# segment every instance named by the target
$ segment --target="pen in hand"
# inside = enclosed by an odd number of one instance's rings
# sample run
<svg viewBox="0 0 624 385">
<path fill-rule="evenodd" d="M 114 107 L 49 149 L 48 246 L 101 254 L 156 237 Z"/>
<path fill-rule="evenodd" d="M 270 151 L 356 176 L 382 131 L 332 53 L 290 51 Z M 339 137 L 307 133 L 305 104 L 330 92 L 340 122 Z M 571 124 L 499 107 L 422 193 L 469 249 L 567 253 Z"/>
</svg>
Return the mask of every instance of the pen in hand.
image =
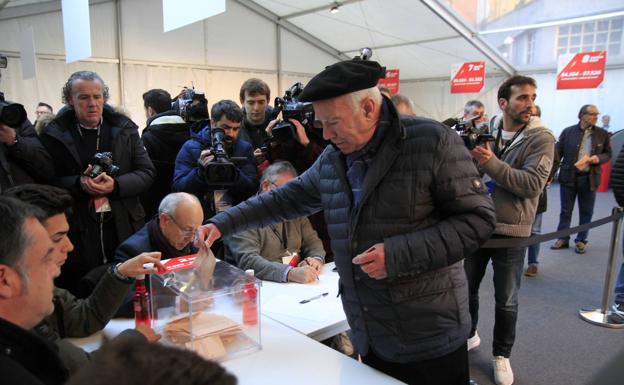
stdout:
<svg viewBox="0 0 624 385">
<path fill-rule="evenodd" d="M 302 300 L 298 303 L 303 304 L 308 303 L 314 300 L 319 299 L 328 295 L 330 293 L 326 292 L 309 298 L 307 299 Z"/>
</svg>

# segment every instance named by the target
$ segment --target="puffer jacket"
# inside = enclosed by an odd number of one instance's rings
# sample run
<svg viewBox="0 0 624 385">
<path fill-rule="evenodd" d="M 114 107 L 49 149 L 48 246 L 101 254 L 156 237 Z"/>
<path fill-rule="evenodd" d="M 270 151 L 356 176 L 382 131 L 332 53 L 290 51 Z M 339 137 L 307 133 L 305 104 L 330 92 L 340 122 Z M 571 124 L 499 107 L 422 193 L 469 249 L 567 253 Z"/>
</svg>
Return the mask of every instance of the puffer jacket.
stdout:
<svg viewBox="0 0 624 385">
<path fill-rule="evenodd" d="M 387 125 L 386 133 L 364 179 L 359 206 L 353 207 L 351 190 L 346 174 L 347 168 L 344 155 L 333 145 L 328 146 L 313 165 L 298 178 L 269 193 L 259 195 L 210 219 L 224 235 L 308 215 L 323 209 L 340 278 L 340 291 L 345 313 L 353 333 L 353 342 L 358 353 L 365 355 L 370 347 L 381 357 L 391 362 L 411 362 L 439 357 L 454 351 L 466 342 L 470 326 L 467 285 L 462 260 L 473 252 L 490 236 L 495 224 L 493 204 L 460 137 L 450 129 L 432 120 L 414 117 L 400 117 L 386 97 L 379 125 Z M 380 242 L 384 243 L 387 278 L 380 280 L 372 279 L 351 262 L 354 257 Z"/>
<path fill-rule="evenodd" d="M 483 170 L 495 181 L 496 186 L 492 194 L 497 216 L 495 234 L 517 237 L 529 237 L 535 217 L 540 195 L 544 189 L 552 168 L 554 154 L 555 138 L 551 131 L 545 127 L 538 117 L 532 117 L 520 136 L 506 149 L 500 159 L 494 156 L 483 166 Z M 496 137 L 503 120 L 499 117 L 493 120 L 493 135 Z M 493 149 L 497 149 L 498 145 L 494 142 Z"/>
</svg>

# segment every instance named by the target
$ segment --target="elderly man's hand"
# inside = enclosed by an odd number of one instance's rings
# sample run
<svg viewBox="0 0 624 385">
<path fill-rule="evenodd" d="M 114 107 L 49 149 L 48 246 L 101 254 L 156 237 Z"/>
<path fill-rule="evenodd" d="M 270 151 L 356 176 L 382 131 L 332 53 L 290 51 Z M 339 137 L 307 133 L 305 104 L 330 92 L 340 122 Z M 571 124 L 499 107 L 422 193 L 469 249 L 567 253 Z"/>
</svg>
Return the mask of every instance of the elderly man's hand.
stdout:
<svg viewBox="0 0 624 385">
<path fill-rule="evenodd" d="M 308 265 L 304 265 L 304 266 L 292 268 L 288 273 L 287 279 L 289 282 L 308 283 L 312 282 L 318 279 L 319 272 L 313 267 Z"/>
<path fill-rule="evenodd" d="M 323 263 L 320 259 L 312 257 L 308 257 L 302 261 L 298 264 L 298 267 L 309 266 L 313 268 L 320 273 L 322 269 L 323 265 Z"/>
<path fill-rule="evenodd" d="M 486 142 L 484 145 L 480 145 L 475 147 L 474 149 L 470 150 L 471 155 L 478 161 L 480 166 L 485 165 L 494 155 L 490 147 L 490 143 Z"/>
<path fill-rule="evenodd" d="M 137 331 L 144 335 L 149 343 L 153 343 L 159 341 L 161 337 L 161 335 L 156 333 L 152 328 L 144 324 L 137 324 L 135 328 Z"/>
<path fill-rule="evenodd" d="M 160 263 L 161 256 L 161 252 L 144 252 L 135 257 L 125 261 L 117 268 L 118 272 L 125 276 L 135 276 L 147 274 L 157 273 L 158 269 L 163 270 L 166 268 Z M 153 264 L 153 267 L 147 268 L 143 266 L 148 263 Z"/>
<path fill-rule="evenodd" d="M 357 265 L 370 277 L 376 279 L 383 279 L 387 277 L 387 272 L 385 262 L 385 249 L 383 243 L 379 243 L 374 245 L 369 249 L 353 258 L 352 262 Z"/>
<path fill-rule="evenodd" d="M 213 223 L 209 223 L 198 228 L 195 241 L 195 245 L 199 248 L 202 242 L 204 243 L 206 247 L 210 248 L 214 242 L 222 236 L 220 231 Z"/>
<path fill-rule="evenodd" d="M 10 146 L 14 144 L 16 140 L 17 135 L 15 129 L 6 125 L 2 123 L 0 123 L 0 143 L 4 143 L 6 145 Z"/>
</svg>

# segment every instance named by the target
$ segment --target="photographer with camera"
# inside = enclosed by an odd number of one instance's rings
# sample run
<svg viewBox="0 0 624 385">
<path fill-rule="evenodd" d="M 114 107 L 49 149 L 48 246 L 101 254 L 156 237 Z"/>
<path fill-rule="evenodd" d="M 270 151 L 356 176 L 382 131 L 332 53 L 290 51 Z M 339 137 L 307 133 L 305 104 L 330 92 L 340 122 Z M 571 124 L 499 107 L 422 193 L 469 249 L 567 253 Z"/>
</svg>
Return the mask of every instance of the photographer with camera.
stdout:
<svg viewBox="0 0 624 385">
<path fill-rule="evenodd" d="M 226 208 L 234 205 L 253 195 L 257 189 L 256 168 L 251 144 L 238 138 L 243 117 L 243 113 L 240 107 L 234 102 L 230 100 L 221 100 L 213 105 L 211 109 L 212 118 L 209 125 L 205 126 L 198 134 L 192 133 L 191 138 L 182 147 L 176 159 L 172 190 L 190 193 L 196 195 L 202 204 L 206 219 Z"/>
<path fill-rule="evenodd" d="M 465 268 L 468 280 L 469 296 L 469 305 L 472 322 L 470 337 L 468 341 L 468 351 L 480 345 L 480 338 L 476 332 L 478 320 L 479 300 L 479 288 L 490 259 L 494 270 L 495 314 L 493 345 L 494 380 L 497 385 L 509 385 L 513 383 L 513 374 L 509 359 L 515 339 L 515 331 L 518 314 L 518 298 L 526 247 L 513 246 L 513 240 L 519 237 L 530 237 L 539 199 L 551 171 L 554 154 L 555 138 L 550 130 L 544 126 L 538 118 L 532 116 L 537 87 L 534 78 L 516 75 L 506 80 L 498 89 L 498 104 L 504 114 L 493 118 L 491 127 L 495 142 L 478 143 L 470 152 L 494 184 L 491 194 L 496 209 L 496 225 L 492 238 L 508 240 L 510 247 L 483 248 L 465 260 Z"/>
<path fill-rule="evenodd" d="M 0 93 L 0 192 L 17 185 L 36 182 L 44 182 L 49 179 L 53 172 L 53 167 L 49 155 L 41 143 L 33 126 L 28 119 L 23 105 L 5 101 L 4 94 Z"/>
<path fill-rule="evenodd" d="M 108 88 L 100 76 L 92 71 L 79 71 L 72 74 L 63 88 L 63 99 L 66 105 L 51 123 L 45 127 L 41 135 L 41 140 L 51 156 L 54 169 L 53 184 L 70 191 L 74 199 L 71 216 L 69 236 L 75 246 L 57 282 L 58 286 L 69 290 L 79 297 L 87 297 L 106 269 L 105 265 L 113 261 L 114 251 L 119 244 L 143 226 L 145 214 L 139 200 L 140 194 L 145 193 L 152 183 L 156 171 L 138 135 L 138 127 L 127 117 L 115 111 L 106 103 L 108 99 Z"/>
<path fill-rule="evenodd" d="M 158 211 L 158 207 L 162 199 L 171 192 L 171 183 L 173 179 L 176 157 L 184 143 L 190 138 L 189 124 L 172 108 L 171 96 L 167 91 L 160 89 L 151 89 L 143 94 L 143 98 L 147 121 L 146 127 L 143 131 L 141 138 L 146 150 L 156 169 L 156 174 L 152 188 L 141 196 L 141 201 L 146 213 L 146 220 L 150 220 Z"/>
</svg>

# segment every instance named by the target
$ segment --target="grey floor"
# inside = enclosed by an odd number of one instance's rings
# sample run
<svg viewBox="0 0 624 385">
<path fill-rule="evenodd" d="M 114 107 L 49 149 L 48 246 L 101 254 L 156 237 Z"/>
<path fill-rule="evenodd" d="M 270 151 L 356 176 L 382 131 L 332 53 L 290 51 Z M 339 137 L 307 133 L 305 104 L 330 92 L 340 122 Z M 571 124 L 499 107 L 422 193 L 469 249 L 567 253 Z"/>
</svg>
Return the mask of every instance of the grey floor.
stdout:
<svg viewBox="0 0 624 385">
<path fill-rule="evenodd" d="M 582 320 L 577 313 L 582 308 L 600 308 L 610 243 L 612 224 L 607 224 L 590 231 L 587 253 L 583 255 L 576 254 L 573 248 L 555 251 L 549 248 L 552 242 L 542 244 L 539 259 L 539 275 L 533 278 L 523 278 L 519 296 L 519 313 L 515 345 L 512 352 L 511 363 L 515 377 L 514 385 L 554 385 L 597 384 L 592 380 L 611 359 L 624 350 L 624 329 L 612 329 L 596 326 Z M 491 265 L 481 286 L 480 299 L 479 333 L 482 340 L 481 346 L 469 353 L 471 377 L 478 385 L 493 384 L 491 348 L 494 308 Z M 558 223 L 559 209 L 559 187 L 555 184 L 549 188 L 548 210 L 544 215 L 542 233 L 555 231 Z M 597 194 L 594 220 L 608 216 L 616 204 L 611 191 Z M 573 217 L 572 226 L 578 225 L 578 211 L 576 207 Z M 622 259 L 621 246 L 618 255 Z M 624 384 L 624 377 L 619 384 Z"/>
</svg>

